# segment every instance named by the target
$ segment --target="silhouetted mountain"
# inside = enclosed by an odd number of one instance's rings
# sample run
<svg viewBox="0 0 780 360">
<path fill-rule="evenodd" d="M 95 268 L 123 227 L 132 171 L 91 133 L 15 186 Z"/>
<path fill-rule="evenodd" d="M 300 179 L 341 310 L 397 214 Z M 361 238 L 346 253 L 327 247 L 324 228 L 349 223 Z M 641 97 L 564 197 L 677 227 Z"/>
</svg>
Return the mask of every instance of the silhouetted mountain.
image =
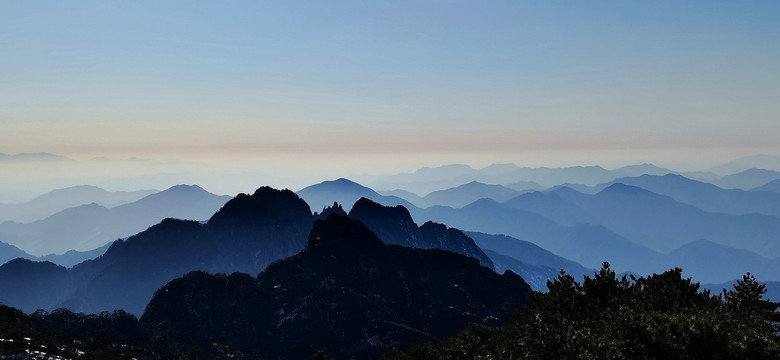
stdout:
<svg viewBox="0 0 780 360">
<path fill-rule="evenodd" d="M 776 180 L 774 180 L 762 186 L 757 187 L 751 190 L 751 191 L 756 192 L 767 192 L 780 193 L 780 179 Z"/>
<path fill-rule="evenodd" d="M 408 210 L 401 206 L 387 207 L 362 197 L 353 206 L 348 216 L 361 221 L 378 235 L 385 243 L 425 249 L 438 248 L 477 258 L 483 265 L 492 269 L 493 265 L 491 260 L 471 239 L 458 229 L 448 228 L 444 225 L 428 222 L 419 227 L 414 222 Z"/>
<path fill-rule="evenodd" d="M 197 343 L 226 345 L 251 356 L 269 359 L 291 359 L 308 358 L 316 349 L 341 358 L 365 358 L 377 355 L 382 349 L 393 346 L 409 346 L 418 340 L 435 341 L 449 335 L 471 322 L 491 325 L 505 323 L 518 302 L 527 303 L 526 292 L 529 286 L 513 272 L 499 275 L 481 265 L 474 259 L 440 250 L 424 250 L 384 244 L 374 233 L 357 220 L 337 214 L 314 223 L 305 250 L 294 256 L 272 264 L 255 278 L 243 274 L 213 275 L 197 272 L 172 281 L 157 291 L 144 312 L 141 321 L 154 324 L 174 336 L 193 340 Z"/>
<path fill-rule="evenodd" d="M 0 224 L 0 240 L 16 246 L 31 254 L 39 256 L 54 253 L 63 253 L 70 250 L 87 251 L 103 246 L 113 240 L 134 234 L 168 217 L 199 220 L 207 219 L 228 200 L 229 196 L 219 196 L 209 193 L 197 186 L 178 185 L 161 192 L 147 196 L 137 201 L 112 208 L 107 208 L 93 203 L 68 209 L 41 220 L 26 224 L 7 222 Z"/>
<path fill-rule="evenodd" d="M 499 274 L 508 269 L 523 277 L 532 288 L 539 291 L 546 291 L 546 281 L 554 279 L 560 274 L 560 270 L 564 270 L 577 278 L 581 278 L 585 275 L 592 275 L 595 270 L 586 268 L 574 261 L 566 259 L 542 248 L 533 243 L 504 235 L 493 235 L 477 232 L 466 232 L 475 242 L 493 261 L 496 270 Z"/>
<path fill-rule="evenodd" d="M 735 174 L 724 176 L 711 182 L 722 188 L 729 189 L 738 189 L 749 190 L 766 184 L 772 181 L 780 179 L 780 172 L 769 170 L 755 168 L 751 168 Z"/>
<path fill-rule="evenodd" d="M 679 202 L 691 205 L 709 212 L 716 212 L 734 215 L 742 215 L 758 213 L 780 217 L 780 194 L 755 192 L 738 189 L 724 189 L 711 184 L 689 179 L 679 175 L 670 174 L 661 177 L 657 176 L 644 175 L 639 177 L 618 179 L 613 182 L 639 187 L 661 195 L 669 196 Z"/>
<path fill-rule="evenodd" d="M 483 198 L 487 198 L 502 202 L 519 195 L 519 192 L 500 185 L 491 185 L 472 181 L 472 182 L 448 189 L 431 192 L 414 203 L 417 207 L 425 208 L 436 205 L 447 206 L 457 208 L 465 206 L 475 201 Z"/>
<path fill-rule="evenodd" d="M 400 205 L 407 206 L 412 204 L 402 198 L 391 196 L 383 196 L 371 189 L 344 178 L 340 178 L 339 180 L 327 181 L 307 187 L 297 192 L 298 195 L 306 201 L 313 210 L 318 212 L 322 209 L 329 206 L 334 202 L 345 205 L 352 204 L 361 198 L 367 198 L 389 206 Z"/>
<path fill-rule="evenodd" d="M 94 186 L 82 185 L 52 191 L 27 202 L 15 204 L 0 204 L 0 221 L 11 221 L 25 223 L 43 219 L 63 210 L 85 204 L 95 203 L 105 207 L 113 207 L 132 202 L 159 191 L 156 190 L 142 190 L 131 192 L 120 191 L 110 192 Z"/>
</svg>

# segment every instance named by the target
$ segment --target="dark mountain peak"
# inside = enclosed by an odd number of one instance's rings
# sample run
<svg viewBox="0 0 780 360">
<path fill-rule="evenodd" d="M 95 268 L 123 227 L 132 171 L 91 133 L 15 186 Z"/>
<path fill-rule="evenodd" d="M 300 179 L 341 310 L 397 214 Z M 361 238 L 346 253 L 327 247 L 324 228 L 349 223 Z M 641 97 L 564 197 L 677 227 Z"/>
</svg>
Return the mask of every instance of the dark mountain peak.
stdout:
<svg viewBox="0 0 780 360">
<path fill-rule="evenodd" d="M 18 274 L 22 273 L 46 271 L 51 271 L 62 272 L 67 271 L 65 267 L 60 266 L 48 261 L 35 261 L 23 258 L 17 258 L 7 262 L 0 267 L 3 273 L 13 273 Z"/>
<path fill-rule="evenodd" d="M 414 222 L 408 210 L 404 207 L 399 205 L 394 207 L 384 206 L 366 198 L 360 198 L 353 206 L 349 213 L 349 216 L 362 222 L 376 233 L 385 243 L 416 247 L 422 247 L 417 236 L 418 228 Z"/>
<path fill-rule="evenodd" d="M 406 222 L 413 222 L 412 218 L 409 212 L 405 207 L 398 205 L 393 207 L 385 206 L 364 197 L 355 203 L 349 213 L 349 216 L 359 219 L 369 218 L 374 219 L 380 219 L 384 218 L 388 221 L 393 221 L 398 220 Z"/>
<path fill-rule="evenodd" d="M 345 214 L 337 214 L 329 215 L 326 219 L 315 220 L 305 250 L 306 251 L 325 250 L 329 252 L 339 251 L 347 251 L 352 252 L 356 250 L 376 249 L 385 248 L 384 244 L 371 230 L 358 220 L 349 217 Z"/>
<path fill-rule="evenodd" d="M 186 220 L 171 218 L 165 218 L 160 222 L 150 227 L 145 231 L 134 236 L 146 233 L 161 233 L 178 230 L 185 227 L 190 228 L 203 227 L 199 222 L 192 220 Z"/>
<path fill-rule="evenodd" d="M 208 226 L 219 226 L 238 223 L 251 224 L 265 224 L 285 221 L 294 218 L 311 218 L 311 211 L 307 203 L 290 190 L 279 190 L 265 186 L 258 189 L 251 195 L 242 193 L 230 200 L 208 220 Z"/>
</svg>

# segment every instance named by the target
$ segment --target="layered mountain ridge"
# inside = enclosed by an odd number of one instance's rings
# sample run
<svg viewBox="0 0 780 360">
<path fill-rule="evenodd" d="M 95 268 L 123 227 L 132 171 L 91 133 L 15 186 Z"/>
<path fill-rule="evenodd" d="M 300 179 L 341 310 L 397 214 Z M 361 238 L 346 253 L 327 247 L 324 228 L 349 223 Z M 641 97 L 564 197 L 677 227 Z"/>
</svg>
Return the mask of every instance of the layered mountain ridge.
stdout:
<svg viewBox="0 0 780 360">
<path fill-rule="evenodd" d="M 273 262 L 293 255 L 304 249 L 314 218 L 307 203 L 290 190 L 277 190 L 267 187 L 261 187 L 251 195 L 241 194 L 230 200 L 205 223 L 189 220 L 167 219 L 127 239 L 115 241 L 102 256 L 79 264 L 70 269 L 61 268 L 64 277 L 62 289 L 51 296 L 39 297 L 14 279 L 30 277 L 46 282 L 51 276 L 45 269 L 54 264 L 30 262 L 30 266 L 20 273 L 17 266 L 0 266 L 0 288 L 14 289 L 13 295 L 0 293 L 0 301 L 30 311 L 64 306 L 74 311 L 97 312 L 123 309 L 139 315 L 153 292 L 168 281 L 195 270 L 217 273 L 257 273 Z M 418 228 L 406 212 L 409 228 L 396 233 L 393 241 L 409 246 L 428 248 L 449 246 L 470 256 L 479 257 L 491 267 L 490 261 L 472 241 L 461 232 L 431 223 Z M 361 201 L 358 207 L 372 206 L 381 211 L 385 208 L 366 199 Z"/>
</svg>

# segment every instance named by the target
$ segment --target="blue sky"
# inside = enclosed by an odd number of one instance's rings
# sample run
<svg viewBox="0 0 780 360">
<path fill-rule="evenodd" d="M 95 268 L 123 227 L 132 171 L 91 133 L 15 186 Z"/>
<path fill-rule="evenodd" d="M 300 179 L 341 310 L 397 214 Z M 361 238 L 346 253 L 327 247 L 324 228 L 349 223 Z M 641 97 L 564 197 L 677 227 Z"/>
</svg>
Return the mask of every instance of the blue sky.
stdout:
<svg viewBox="0 0 780 360">
<path fill-rule="evenodd" d="M 97 156 L 221 161 L 289 161 L 290 167 L 334 165 L 346 173 L 464 162 L 479 165 L 500 162 L 531 163 L 623 160 L 638 161 L 735 157 L 753 153 L 780 153 L 780 1 L 237 1 L 203 2 L 181 1 L 3 1 L 0 10 L 0 153 L 49 152 L 85 159 Z M 273 171 L 285 172 L 283 162 Z"/>
</svg>

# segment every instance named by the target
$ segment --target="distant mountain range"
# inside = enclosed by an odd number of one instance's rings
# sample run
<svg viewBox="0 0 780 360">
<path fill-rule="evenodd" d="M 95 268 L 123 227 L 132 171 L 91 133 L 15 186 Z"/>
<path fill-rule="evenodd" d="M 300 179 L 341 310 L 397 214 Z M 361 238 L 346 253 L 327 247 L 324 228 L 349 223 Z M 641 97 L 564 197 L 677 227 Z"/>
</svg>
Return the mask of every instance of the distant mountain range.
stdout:
<svg viewBox="0 0 780 360">
<path fill-rule="evenodd" d="M 423 168 L 412 173 L 402 174 L 380 177 L 366 177 L 362 180 L 371 187 L 377 189 L 401 189 L 418 194 L 428 194 L 435 191 L 452 188 L 475 181 L 488 184 L 498 184 L 510 186 L 514 191 L 533 190 L 538 190 L 538 185 L 547 188 L 567 182 L 589 185 L 595 185 L 623 177 L 637 176 L 645 174 L 664 175 L 674 171 L 648 164 L 629 166 L 613 170 L 608 170 L 598 166 L 580 166 L 564 168 L 539 168 L 519 167 L 513 164 L 495 164 L 481 169 L 475 169 L 465 165 L 448 165 L 435 168 Z"/>
<path fill-rule="evenodd" d="M 603 188 L 618 183 L 639 187 L 661 195 L 666 195 L 681 203 L 692 205 L 702 210 L 733 215 L 744 215 L 756 213 L 774 216 L 780 218 L 780 193 L 759 190 L 749 191 L 738 189 L 724 189 L 712 184 L 689 179 L 679 175 L 669 174 L 664 176 L 643 175 L 638 177 L 617 179 L 608 184 L 599 187 Z"/>
<path fill-rule="evenodd" d="M 25 224 L 10 222 L 0 223 L 0 241 L 13 245 L 33 255 L 41 256 L 53 253 L 59 254 L 71 250 L 86 251 L 95 249 L 113 241 L 137 233 L 167 217 L 198 220 L 205 220 L 225 203 L 230 197 L 211 194 L 197 186 L 178 185 L 161 192 L 151 194 L 133 202 L 110 208 L 93 203 L 66 209 L 44 219 Z"/>
<path fill-rule="evenodd" d="M 777 201 L 775 193 L 726 189 L 673 174 L 662 175 L 647 175 L 621 178 L 592 188 L 594 194 L 584 194 L 567 187 L 560 187 L 550 191 L 525 193 L 503 202 L 490 199 L 481 199 L 461 208 L 434 206 L 425 209 L 406 205 L 416 222 L 435 221 L 471 231 L 493 234 L 503 234 L 532 242 L 557 255 L 577 262 L 588 268 L 598 268 L 603 261 L 610 261 L 616 269 L 644 274 L 664 271 L 679 265 L 689 274 L 704 281 L 725 281 L 751 270 L 768 280 L 775 279 L 774 264 L 779 256 L 775 234 L 780 230 L 777 214 Z M 729 252 L 751 254 L 763 261 L 735 260 L 727 266 L 705 266 L 708 251 L 728 256 Z M 484 195 L 482 183 L 448 189 L 453 196 L 462 191 L 465 197 L 475 198 Z M 510 259 L 503 258 L 497 263 L 495 255 L 509 256 L 506 252 L 490 249 L 494 263 L 509 268 Z M 697 243 L 705 247 L 698 256 L 690 245 Z M 355 188 L 370 189 L 352 184 Z"/>
<path fill-rule="evenodd" d="M 21 223 L 26 223 L 43 219 L 56 213 L 76 206 L 94 203 L 106 207 L 113 207 L 136 201 L 146 196 L 159 192 L 155 190 L 142 190 L 130 192 L 120 191 L 110 192 L 94 186 L 82 185 L 52 191 L 27 202 L 12 204 L 0 204 L 0 221 L 11 221 Z"/>
<path fill-rule="evenodd" d="M 736 174 L 712 178 L 745 189 L 727 189 L 647 164 L 608 170 L 599 167 L 545 168 L 523 168 L 511 165 L 493 165 L 479 170 L 458 165 L 426 169 L 389 178 L 404 183 L 431 186 L 456 185 L 425 193 L 406 188 L 381 193 L 344 178 L 307 187 L 273 206 L 300 210 L 282 214 L 298 219 L 293 240 L 273 221 L 260 220 L 268 215 L 254 195 L 274 196 L 264 190 L 252 195 L 239 195 L 227 206 L 228 197 L 218 197 L 197 187 L 178 186 L 111 209 L 97 204 L 80 205 L 27 224 L 8 222 L 0 224 L 0 240 L 18 247 L 0 246 L 0 262 L 16 257 L 51 260 L 73 269 L 66 269 L 73 294 L 47 302 L 43 308 L 61 305 L 92 311 L 125 304 L 137 314 L 156 286 L 192 270 L 215 272 L 257 272 L 271 262 L 296 254 L 305 247 L 305 236 L 314 220 L 345 213 L 361 222 L 387 243 L 422 248 L 439 248 L 475 257 L 484 265 L 499 271 L 509 269 L 526 277 L 533 288 L 543 290 L 545 282 L 563 269 L 577 276 L 587 274 L 608 260 L 616 270 L 644 275 L 678 266 L 699 281 L 721 284 L 749 271 L 763 280 L 779 280 L 780 244 L 776 236 L 780 231 L 780 193 L 773 191 L 779 172 L 747 168 Z M 141 295 L 122 300 L 101 298 L 101 286 L 111 283 L 142 283 L 145 278 L 154 280 L 135 291 Z M 173 267 L 167 268 L 127 259 L 144 258 L 143 253 L 175 253 Z M 565 178 L 574 184 L 541 190 L 530 190 Z M 56 257 L 38 258 L 20 251 L 40 256 L 53 252 L 62 253 L 75 249 L 95 252 L 73 252 Z M 118 270 L 128 268 L 146 269 L 134 278 Z M 104 250 L 95 248 L 138 233 Z M 167 220 L 141 231 L 167 217 L 186 218 L 199 221 Z M 269 238 L 267 249 L 249 239 Z M 227 247 L 207 247 L 219 237 Z M 193 249 L 182 252 L 185 242 Z M 257 257 L 248 260 L 243 251 Z M 17 264 L 11 270 L 28 267 Z M 253 210 L 265 215 L 249 215 Z"/>
<path fill-rule="evenodd" d="M 482 183 L 474 181 L 450 189 L 434 191 L 419 199 L 413 202 L 417 207 L 425 208 L 436 205 L 457 208 L 465 206 L 483 198 L 489 198 L 501 202 L 506 201 L 521 194 L 520 192 L 501 185 L 491 185 Z"/>
</svg>

